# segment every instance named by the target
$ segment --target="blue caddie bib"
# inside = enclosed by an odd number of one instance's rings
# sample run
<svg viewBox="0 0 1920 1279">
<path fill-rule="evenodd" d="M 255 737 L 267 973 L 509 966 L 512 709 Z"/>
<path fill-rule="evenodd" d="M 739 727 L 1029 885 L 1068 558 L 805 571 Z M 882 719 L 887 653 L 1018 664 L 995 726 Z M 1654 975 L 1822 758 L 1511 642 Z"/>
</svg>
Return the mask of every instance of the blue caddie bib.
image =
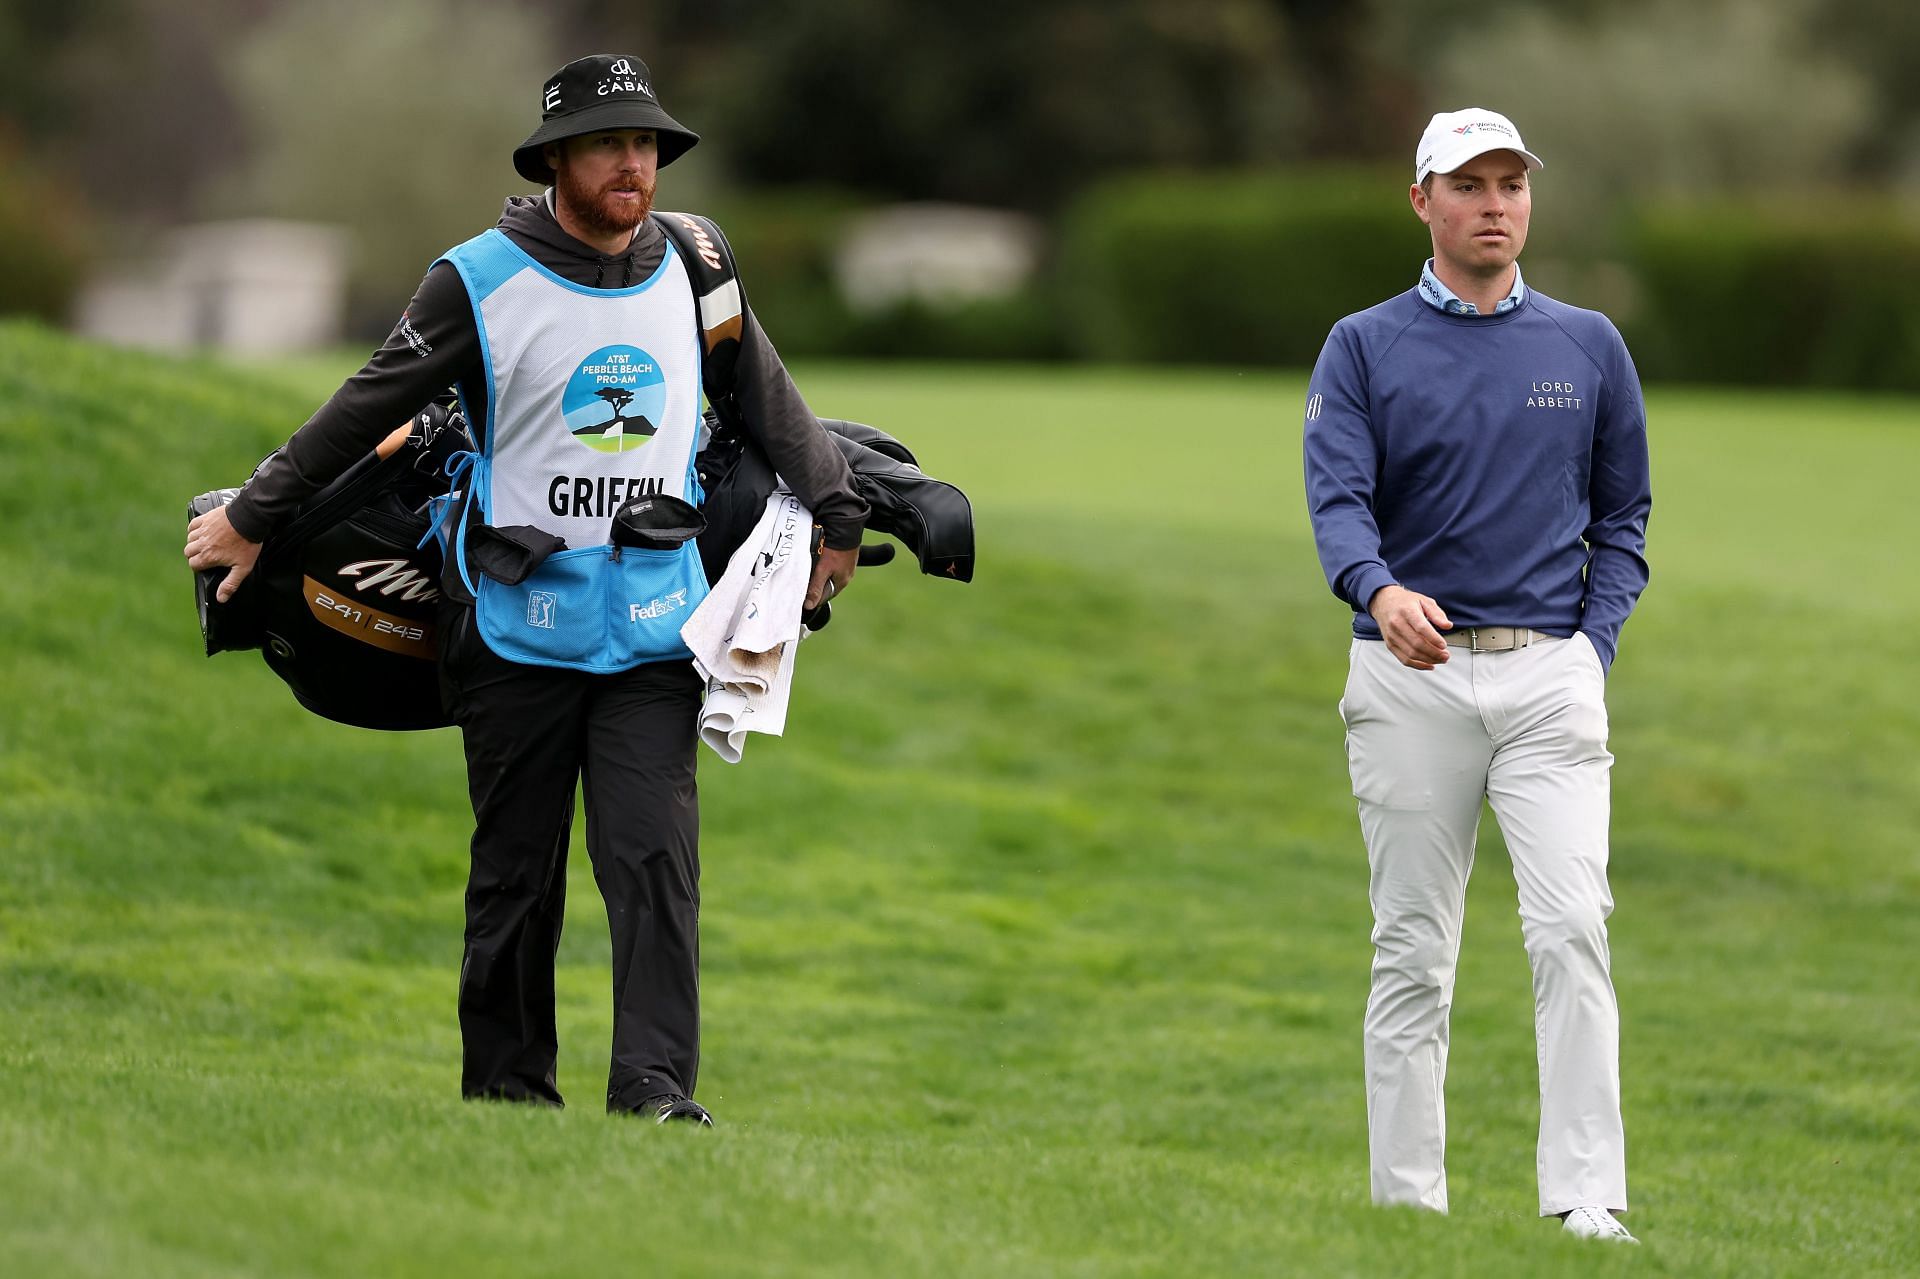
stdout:
<svg viewBox="0 0 1920 1279">
<path fill-rule="evenodd" d="M 452 553 L 463 581 L 476 598 L 479 631 L 492 651 L 509 660 L 607 674 L 646 662 L 690 657 L 678 629 L 708 590 L 695 541 L 667 551 L 612 546 L 611 516 L 630 497 L 663 492 L 696 504 L 701 500 L 692 465 L 700 430 L 700 344 L 691 285 L 683 263 L 670 242 L 659 268 L 645 282 L 620 290 L 589 289 L 559 278 L 495 228 L 447 252 L 472 300 L 490 395 L 484 419 L 473 416 L 476 399 L 461 391 L 477 440 L 462 483 L 482 522 L 501 527 L 532 525 L 565 538 L 568 549 L 554 553 L 525 581 L 512 586 L 470 571 L 457 521 Z"/>
</svg>

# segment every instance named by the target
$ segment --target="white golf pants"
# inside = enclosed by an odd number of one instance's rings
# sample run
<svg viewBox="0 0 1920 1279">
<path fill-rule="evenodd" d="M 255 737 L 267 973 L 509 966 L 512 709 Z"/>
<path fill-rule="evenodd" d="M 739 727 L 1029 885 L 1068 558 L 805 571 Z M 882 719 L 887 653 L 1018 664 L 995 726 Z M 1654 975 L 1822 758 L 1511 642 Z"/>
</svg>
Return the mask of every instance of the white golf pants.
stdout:
<svg viewBox="0 0 1920 1279">
<path fill-rule="evenodd" d="M 1450 1012 L 1467 885 L 1483 799 L 1490 802 L 1510 852 L 1533 983 L 1540 1097 L 1537 1173 L 1542 1216 L 1589 1204 L 1624 1212 L 1627 1207 L 1618 1064 L 1618 1011 L 1610 978 L 1606 920 L 1613 908 L 1606 877 L 1610 804 L 1604 674 L 1590 642 L 1580 635 L 1503 653 L 1449 648 L 1450 661 L 1426 673 L 1404 667 L 1380 641 L 1353 641 L 1349 680 L 1341 703 L 1352 782 L 1370 865 L 1374 960 L 1363 1034 L 1373 1201 L 1446 1211 L 1444 1091 Z"/>
</svg>

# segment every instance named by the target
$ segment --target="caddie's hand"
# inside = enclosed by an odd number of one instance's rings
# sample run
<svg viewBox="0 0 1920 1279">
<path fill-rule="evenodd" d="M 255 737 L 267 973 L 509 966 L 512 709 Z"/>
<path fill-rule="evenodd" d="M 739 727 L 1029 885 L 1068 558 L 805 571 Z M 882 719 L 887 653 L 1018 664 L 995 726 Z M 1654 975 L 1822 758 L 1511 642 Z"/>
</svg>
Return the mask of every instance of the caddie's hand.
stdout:
<svg viewBox="0 0 1920 1279">
<path fill-rule="evenodd" d="M 837 597 L 841 593 L 856 571 L 858 548 L 837 549 L 823 547 L 813 569 L 803 607 L 810 610 Z"/>
<path fill-rule="evenodd" d="M 1369 603 L 1369 612 L 1379 626 L 1390 652 L 1404 665 L 1417 670 L 1431 670 L 1450 659 L 1448 648 L 1439 631 L 1452 628 L 1452 624 L 1438 603 L 1432 598 L 1397 585 L 1390 585 L 1377 590 Z"/>
<path fill-rule="evenodd" d="M 229 565 L 229 571 L 218 587 L 216 598 L 219 603 L 226 603 L 254 568 L 261 550 L 261 544 L 248 540 L 233 528 L 223 506 L 194 518 L 189 524 L 187 541 L 184 550 L 189 566 L 196 571 Z"/>
</svg>

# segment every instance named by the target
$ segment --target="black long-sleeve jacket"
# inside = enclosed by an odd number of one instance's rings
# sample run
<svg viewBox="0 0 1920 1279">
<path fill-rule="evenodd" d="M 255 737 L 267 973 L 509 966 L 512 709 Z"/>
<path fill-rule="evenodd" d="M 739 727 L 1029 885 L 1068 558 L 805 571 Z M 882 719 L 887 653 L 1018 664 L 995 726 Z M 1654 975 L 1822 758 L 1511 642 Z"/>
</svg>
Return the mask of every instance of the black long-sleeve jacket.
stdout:
<svg viewBox="0 0 1920 1279">
<path fill-rule="evenodd" d="M 261 541 L 288 521 L 299 504 L 367 454 L 383 438 L 455 382 L 470 396 L 488 394 L 477 327 L 467 291 L 452 263 L 441 261 L 430 269 L 386 343 L 254 475 L 226 509 L 234 529 L 249 540 Z M 748 309 L 743 316 L 741 347 L 736 367 L 736 395 L 743 423 L 823 530 L 826 545 L 839 550 L 857 546 L 869 511 L 843 458 L 801 396 L 767 336 Z M 554 216 L 551 193 L 509 198 L 497 225 L 512 241 L 560 277 L 585 287 L 619 289 L 650 276 L 665 255 L 666 237 L 651 220 L 642 223 L 624 254 L 604 255 L 565 232 Z"/>
</svg>

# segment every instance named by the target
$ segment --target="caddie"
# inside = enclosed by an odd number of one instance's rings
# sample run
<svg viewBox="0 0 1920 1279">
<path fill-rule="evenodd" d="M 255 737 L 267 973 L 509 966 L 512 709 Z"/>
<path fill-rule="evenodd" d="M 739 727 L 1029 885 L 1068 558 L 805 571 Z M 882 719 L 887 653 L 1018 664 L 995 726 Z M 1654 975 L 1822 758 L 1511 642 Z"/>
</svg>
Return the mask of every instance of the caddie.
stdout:
<svg viewBox="0 0 1920 1279">
<path fill-rule="evenodd" d="M 458 387 L 477 446 L 462 462 L 439 628 L 441 696 L 463 735 L 475 821 L 458 996 L 464 1097 L 560 1105 L 553 984 L 576 786 L 583 788 L 589 857 L 610 919 L 614 1026 L 606 1109 L 710 1125 L 697 1101 L 699 863 L 695 747 L 702 688 L 678 629 L 708 588 L 695 543 L 615 545 L 611 518 L 629 499 L 650 494 L 697 502 L 703 346 L 688 266 L 652 212 L 657 174 L 699 140 L 662 108 L 650 70 L 637 56 L 601 54 L 569 62 L 539 88 L 540 125 L 512 152 L 515 171 L 545 192 L 509 198 L 497 225 L 436 260 L 383 348 L 332 396 L 228 505 L 192 521 L 186 551 L 192 567 L 233 566 L 220 594 L 227 599 L 254 565 L 261 542 L 313 494 L 449 385 Z M 729 411 L 813 515 L 824 543 L 806 591 L 808 609 L 846 587 L 868 511 L 842 457 L 796 389 L 767 337 L 736 292 L 701 302 L 700 318 L 739 340 Z M 552 551 L 522 580 L 488 571 L 474 551 L 482 531 L 498 545 Z"/>
<path fill-rule="evenodd" d="M 1446 1211 L 1444 1095 L 1450 1011 L 1468 880 L 1482 804 L 1490 801 L 1511 856 L 1534 990 L 1540 1105 L 1537 1159 L 1539 1211 L 1580 1236 L 1632 1242 L 1617 1217 L 1628 1208 L 1619 1075 L 1619 1021 L 1607 950 L 1610 756 L 1604 688 L 1624 624 L 1649 578 L 1643 545 L 1651 501 L 1644 405 L 1634 365 L 1612 322 L 1529 288 L 1517 263 L 1529 230 L 1533 173 L 1543 167 L 1506 116 L 1474 107 L 1435 115 L 1420 140 L 1409 200 L 1431 235 L 1432 253 L 1412 289 L 1334 325 L 1311 377 L 1303 427 L 1306 488 L 1318 552 L 1329 585 L 1354 611 L 1349 675 L 1341 705 L 1352 785 L 1369 860 L 1374 956 L 1363 1038 L 1373 1201 Z"/>
</svg>

